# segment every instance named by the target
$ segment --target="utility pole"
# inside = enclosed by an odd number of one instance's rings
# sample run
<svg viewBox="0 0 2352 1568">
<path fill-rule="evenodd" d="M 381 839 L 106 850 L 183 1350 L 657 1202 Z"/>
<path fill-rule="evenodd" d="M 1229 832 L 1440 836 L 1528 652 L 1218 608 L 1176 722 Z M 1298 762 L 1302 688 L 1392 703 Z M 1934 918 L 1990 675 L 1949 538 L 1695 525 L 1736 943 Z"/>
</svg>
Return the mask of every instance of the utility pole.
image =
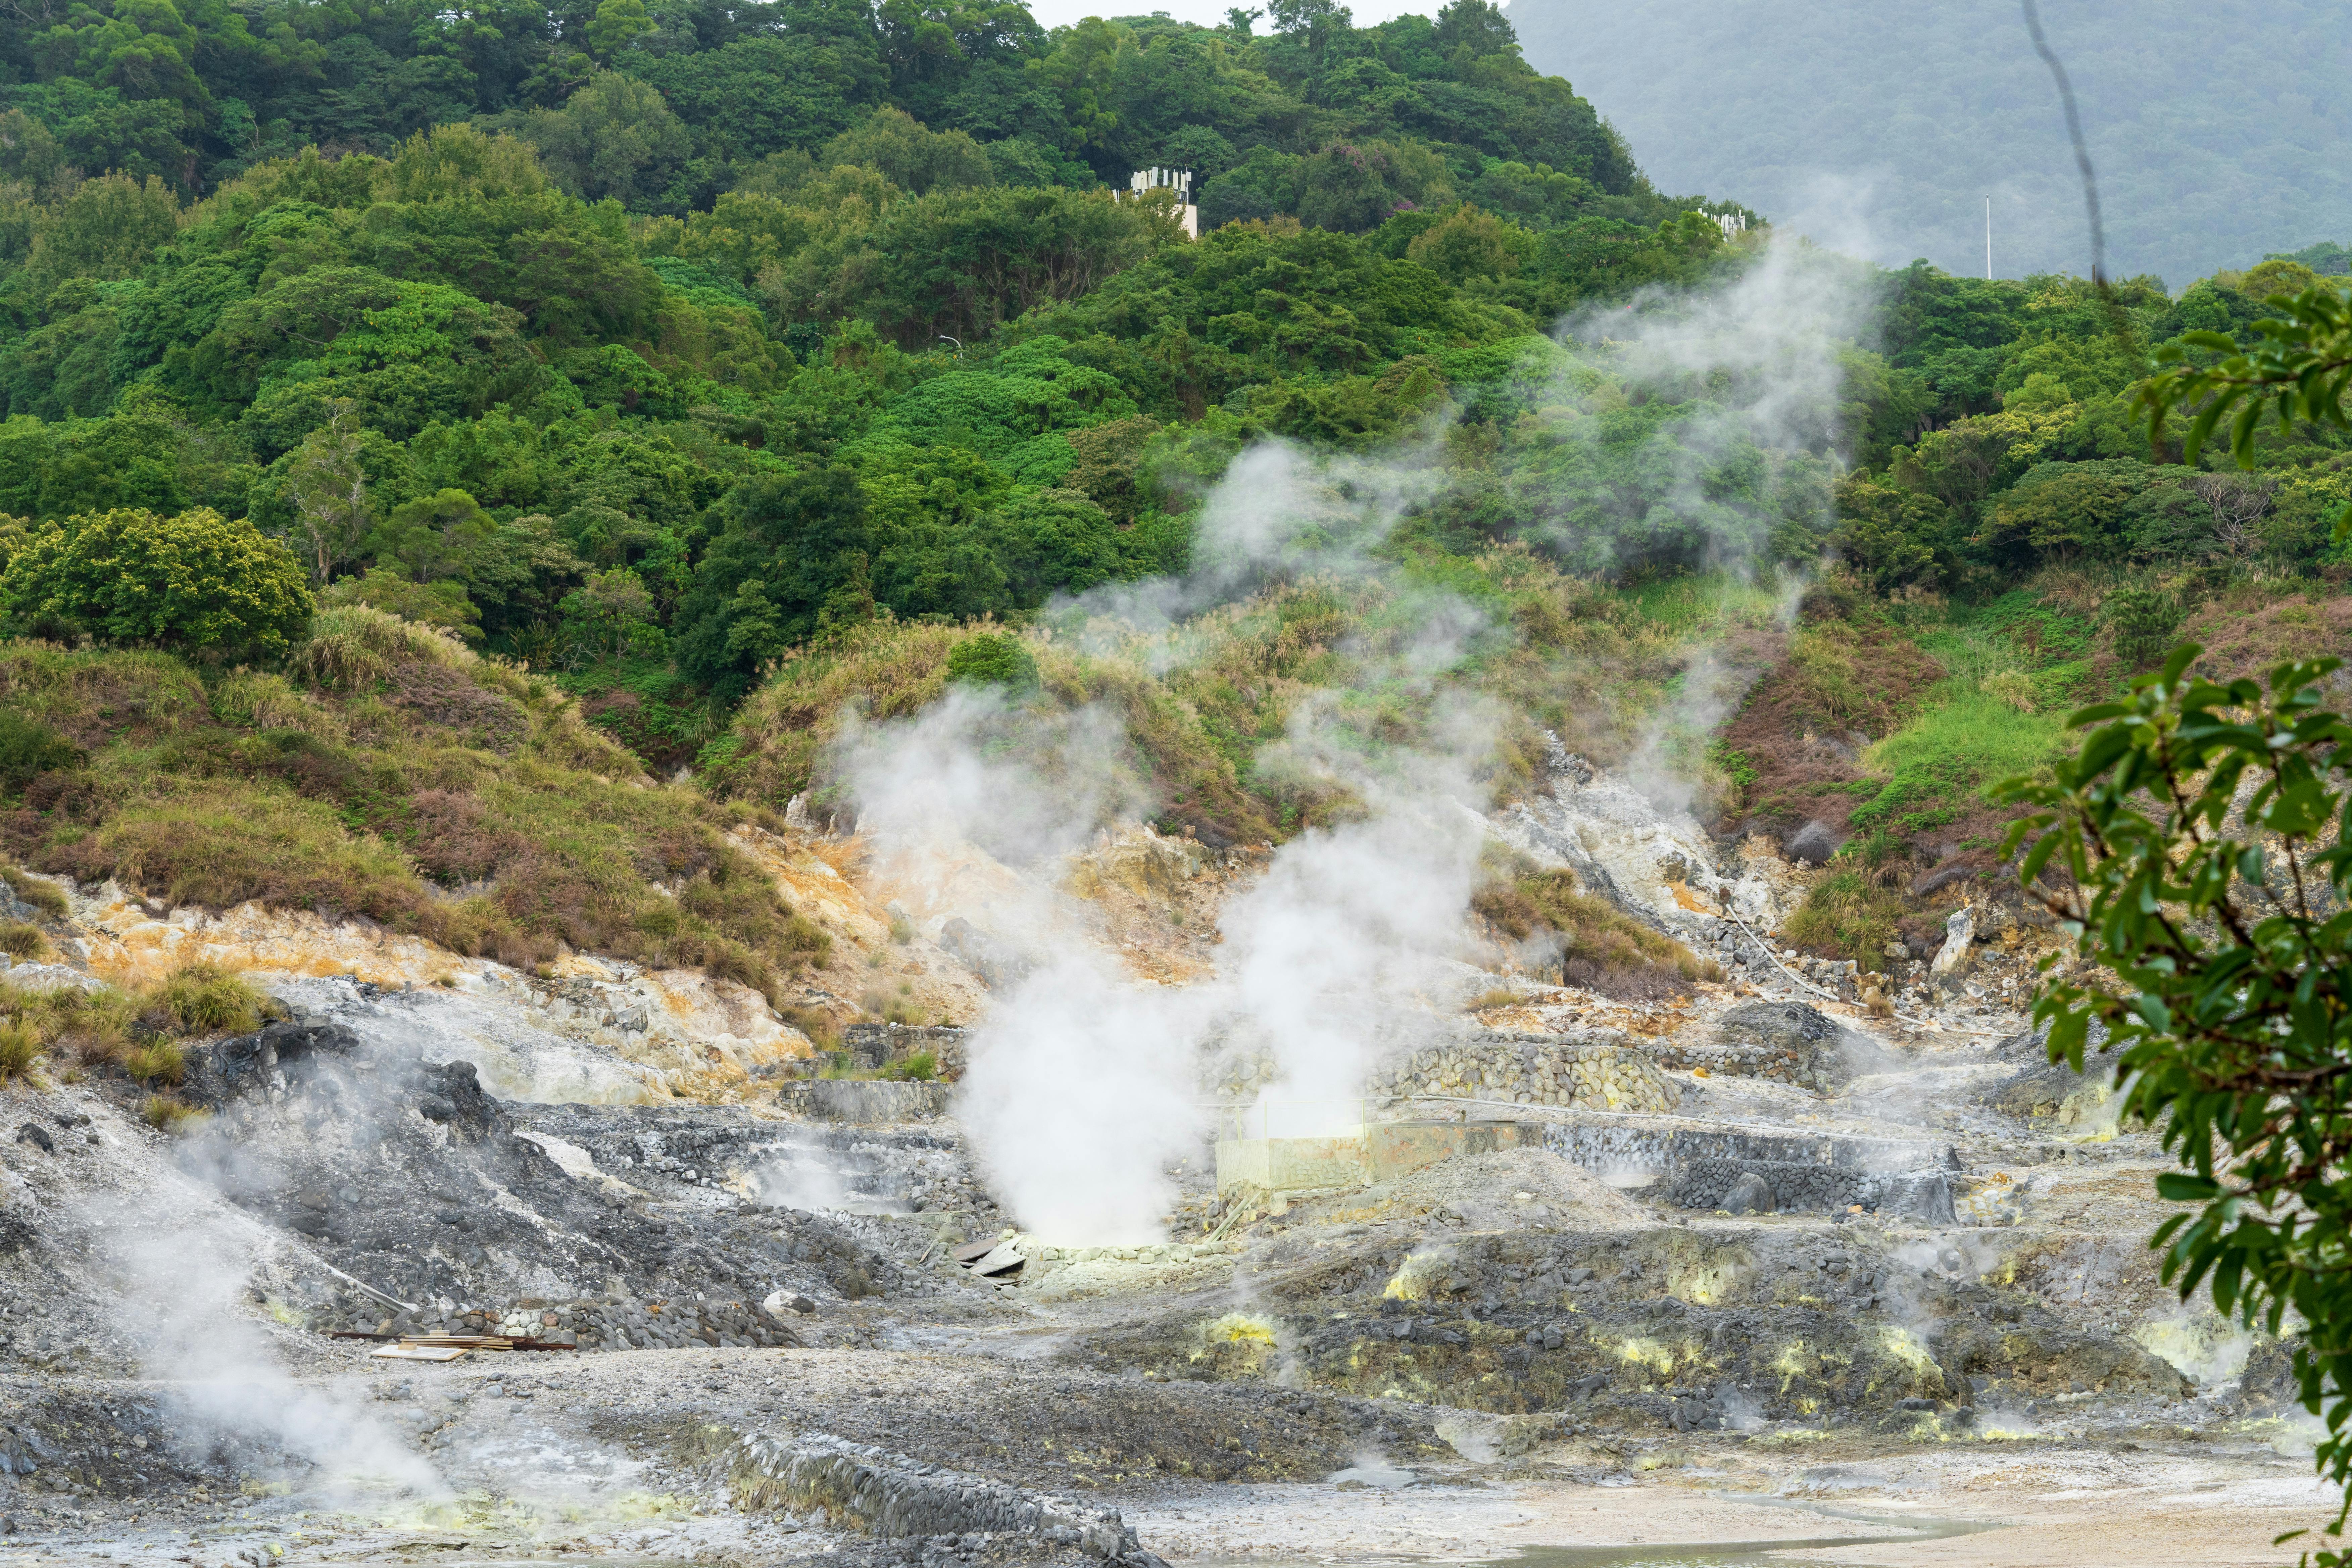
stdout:
<svg viewBox="0 0 2352 1568">
<path fill-rule="evenodd" d="M 1990 195 L 1985 196 L 1985 218 L 1986 279 L 1989 282 L 1992 278 L 1992 234 Z"/>
</svg>

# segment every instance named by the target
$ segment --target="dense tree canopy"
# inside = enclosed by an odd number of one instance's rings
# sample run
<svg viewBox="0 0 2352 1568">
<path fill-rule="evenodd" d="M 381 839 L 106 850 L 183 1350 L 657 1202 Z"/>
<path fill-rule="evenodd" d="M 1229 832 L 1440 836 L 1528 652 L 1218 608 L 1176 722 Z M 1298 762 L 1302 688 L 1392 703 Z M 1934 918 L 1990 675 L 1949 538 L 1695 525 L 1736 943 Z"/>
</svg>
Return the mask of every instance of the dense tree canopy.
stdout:
<svg viewBox="0 0 2352 1568">
<path fill-rule="evenodd" d="M 1303 3 L 1210 29 L 1149 16 L 1044 31 L 1016 5 L 960 10 L 793 0 L 746 8 L 611 0 L 566 11 L 174 7 L 0 22 L 16 73 L 0 121 L 0 510 L 37 541 L 80 518 L 134 516 L 278 542 L 321 605 L 383 609 L 665 711 L 674 757 L 789 651 L 870 618 L 1021 618 L 1060 595 L 1186 567 L 1199 498 L 1238 451 L 1269 436 L 1322 449 L 1371 449 L 1445 428 L 1444 481 L 1412 508 L 1392 548 L 1444 553 L 1525 545 L 1572 572 L 1650 574 L 1835 551 L 1889 592 L 1977 588 L 2052 563 L 2332 560 L 2321 514 L 2346 483 L 2334 440 L 2266 435 L 2263 474 L 2225 493 L 2151 458 L 2129 406 L 2149 344 L 2192 328 L 2246 337 L 2268 291 L 2329 259 L 2279 258 L 2170 295 L 2150 280 L 2124 286 L 2116 310 L 2063 278 L 1987 283 L 1919 267 L 1848 283 L 1876 294 L 1875 320 L 1844 347 L 1841 417 L 1760 442 L 1717 417 L 1734 385 L 1622 386 L 1604 339 L 1564 348 L 1546 334 L 1580 310 L 1659 308 L 1751 265 L 1737 206 L 1659 197 L 1585 100 L 1523 62 L 1511 26 L 1484 0 L 1359 29 L 1337 8 Z M 11 600 L 16 624 L 153 644 L 183 635 L 28 587 Z M 1123 199 L 1129 172 L 1163 163 L 1195 171 L 1203 233 L 1188 240 L 1166 198 Z"/>
</svg>

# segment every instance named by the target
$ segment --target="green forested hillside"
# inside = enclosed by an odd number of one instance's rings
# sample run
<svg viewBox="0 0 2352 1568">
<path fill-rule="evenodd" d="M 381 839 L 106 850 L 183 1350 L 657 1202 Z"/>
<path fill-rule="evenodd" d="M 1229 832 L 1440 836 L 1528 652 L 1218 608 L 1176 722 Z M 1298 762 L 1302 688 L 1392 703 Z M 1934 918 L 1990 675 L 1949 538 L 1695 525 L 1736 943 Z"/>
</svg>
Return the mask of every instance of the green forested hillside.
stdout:
<svg viewBox="0 0 2352 1568">
<path fill-rule="evenodd" d="M 2339 429 L 2264 436 L 2253 477 L 2152 463 L 2129 398 L 2151 345 L 2191 327 L 2246 336 L 2266 294 L 2310 279 L 2298 262 L 2100 300 L 2063 276 L 2000 284 L 1807 255 L 1827 342 L 1787 336 L 1787 258 L 1725 204 L 1661 198 L 1583 100 L 1532 71 L 1483 0 L 1362 30 L 1326 9 L 1281 9 L 1268 37 L 1145 19 L 1040 33 L 1023 13 L 801 6 L 730 13 L 604 0 L 593 14 L 203 13 L 153 4 L 4 34 L 17 76 L 0 132 L 0 837 L 23 860 L 216 905 L 250 898 L 351 913 L 527 963 L 565 943 L 707 964 L 766 984 L 816 945 L 719 836 L 815 786 L 843 712 L 908 713 L 956 679 L 1006 684 L 1031 710 L 1108 707 L 1124 721 L 1127 798 L 1213 841 L 1282 836 L 1355 809 L 1343 788 L 1278 763 L 1302 713 L 1335 714 L 1365 750 L 1435 742 L 1465 690 L 1498 717 L 1481 773 L 1499 800 L 1529 779 L 1545 727 L 1604 763 L 1639 752 L 1710 645 L 1762 678 L 1712 751 L 1677 736 L 1724 830 L 1825 823 L 1853 844 L 1811 940 L 1856 951 L 1911 908 L 1891 889 L 1989 860 L 1987 781 L 2042 758 L 2066 702 L 2110 689 L 2177 629 L 2208 627 L 2225 663 L 2337 634 L 2346 555 L 2323 521 L 2351 485 Z M 1205 500 L 1239 456 L 1275 437 L 1328 459 L 1337 510 L 1296 563 L 1230 579 L 1185 632 L 1183 658 L 1056 633 L 1071 595 L 1191 568 Z M 1622 345 L 1703 300 L 1737 352 L 1644 371 Z M 1203 235 L 1188 240 L 1164 202 L 1115 196 L 1132 165 L 1183 160 L 1202 174 Z M 1442 679 L 1383 685 L 1442 597 L 1469 627 Z M 1783 570 L 1815 583 L 1793 633 L 1774 616 Z"/>
<path fill-rule="evenodd" d="M 2055 91 L 2012 0 L 1799 3 L 1795 0 L 1513 0 L 1507 12 L 1537 68 L 1563 75 L 1639 150 L 1643 165 L 1662 187 L 1728 193 L 1781 222 L 1811 213 L 1819 236 L 1893 267 L 1922 256 L 1958 274 L 1983 274 L 1983 198 L 1994 197 L 1995 267 L 2001 277 L 2088 269 L 2090 254 L 2080 184 Z M 2074 85 L 2102 188 L 2112 273 L 2159 275 L 2177 290 L 2200 276 L 2323 241 L 2352 242 L 2352 26 L 2336 0 L 2043 5 L 2044 26 Z"/>
</svg>

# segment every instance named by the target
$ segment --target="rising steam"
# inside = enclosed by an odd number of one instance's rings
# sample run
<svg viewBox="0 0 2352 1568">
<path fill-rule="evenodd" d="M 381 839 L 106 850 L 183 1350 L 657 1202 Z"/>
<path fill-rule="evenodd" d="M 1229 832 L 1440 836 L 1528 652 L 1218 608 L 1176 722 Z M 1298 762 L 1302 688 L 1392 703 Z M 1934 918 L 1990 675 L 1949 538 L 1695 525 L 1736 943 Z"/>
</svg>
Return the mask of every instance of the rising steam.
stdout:
<svg viewBox="0 0 2352 1568">
<path fill-rule="evenodd" d="M 1034 968 L 1007 987 L 975 1031 L 958 1109 L 1000 1197 L 1029 1227 L 1072 1244 L 1126 1244 L 1161 1237 L 1169 1163 L 1197 1150 L 1211 1112 L 1198 1102 L 1196 1062 L 1212 1041 L 1255 1048 L 1278 1062 L 1280 1131 L 1295 1135 L 1350 1125 L 1375 1031 L 1425 992 L 1437 963 L 1464 938 L 1463 914 L 1478 873 L 1477 768 L 1493 748 L 1495 716 L 1457 679 L 1465 654 L 1502 633 L 1462 598 L 1402 584 L 1374 552 L 1415 505 L 1442 498 L 1450 479 L 1432 438 L 1376 457 L 1324 458 L 1271 440 L 1243 453 L 1203 501 L 1189 575 L 1099 590 L 1068 609 L 1087 645 L 1164 671 L 1196 657 L 1186 619 L 1300 575 L 1384 579 L 1402 630 L 1379 650 L 1353 649 L 1360 686 L 1302 704 L 1260 764 L 1335 785 L 1362 808 L 1344 825 L 1305 832 L 1283 846 L 1262 880 L 1226 907 L 1218 974 L 1181 988 L 1136 984 L 1095 956 L 1082 917 L 1033 879 L 995 904 L 994 935 L 1029 952 Z M 1843 342 L 1863 313 L 1850 269 L 1793 242 L 1777 246 L 1726 287 L 1694 298 L 1659 294 L 1563 325 L 1543 417 L 1556 423 L 1564 457 L 1549 491 L 1513 497 L 1516 516 L 1572 566 L 1610 567 L 1618 539 L 1686 533 L 1691 563 L 1747 571 L 1767 555 L 1770 527 L 1716 499 L 1727 477 L 1766 471 L 1776 518 L 1822 522 L 1833 469 Z M 971 880 L 968 845 L 1009 864 L 1044 863 L 1106 824 L 1142 815 L 1118 717 L 1100 708 L 1060 716 L 954 689 L 923 716 L 855 731 L 835 763 L 883 856 L 929 856 L 931 877 Z M 1420 698 L 1444 719 L 1418 748 L 1365 745 L 1348 716 L 1349 699 L 1375 690 Z M 1696 662 L 1656 732 L 1710 726 L 1739 699 L 1745 678 L 1709 656 Z M 1665 422 L 1635 423 L 1633 491 L 1595 479 L 1612 441 L 1623 453 L 1626 411 L 1658 397 L 1687 405 Z M 1665 798 L 1675 792 L 1671 747 L 1654 740 L 1639 770 Z"/>
</svg>

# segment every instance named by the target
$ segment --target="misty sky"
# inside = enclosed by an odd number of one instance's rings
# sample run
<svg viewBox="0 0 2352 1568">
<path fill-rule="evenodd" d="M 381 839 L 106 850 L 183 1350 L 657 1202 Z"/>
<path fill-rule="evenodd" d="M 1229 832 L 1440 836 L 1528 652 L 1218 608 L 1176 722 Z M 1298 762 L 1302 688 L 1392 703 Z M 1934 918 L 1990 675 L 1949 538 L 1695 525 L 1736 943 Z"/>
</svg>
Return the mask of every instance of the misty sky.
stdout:
<svg viewBox="0 0 2352 1568">
<path fill-rule="evenodd" d="M 1510 0 L 1506 11 L 1533 67 L 1566 79 L 1628 138 L 1637 162 L 1664 192 L 1731 198 L 1854 253 L 1893 266 L 1922 256 L 1956 273 L 1982 272 L 1985 196 L 1994 201 L 1996 273 L 2088 270 L 2091 250 L 2079 177 L 2049 71 L 2036 57 L 2016 0 Z M 2042 7 L 2048 37 L 2070 70 L 2101 184 L 2111 272 L 2158 274 L 2176 289 L 2214 270 L 2352 234 L 2352 27 L 2340 0 L 2078 0 Z"/>
<path fill-rule="evenodd" d="M 1091 16 L 1111 16 L 1163 13 L 1178 20 L 1202 25 L 1220 25 L 1235 0 L 1173 0 L 1162 5 L 1104 5 L 1101 0 L 1034 0 L 1029 8 L 1039 22 L 1049 28 L 1069 25 Z M 1349 6 L 1356 26 L 1370 26 L 1409 12 L 1435 16 L 1444 0 L 1398 3 L 1394 0 L 1374 0 Z M 1244 4 L 1257 4 L 1262 9 L 1262 0 L 1244 0 Z"/>
</svg>

